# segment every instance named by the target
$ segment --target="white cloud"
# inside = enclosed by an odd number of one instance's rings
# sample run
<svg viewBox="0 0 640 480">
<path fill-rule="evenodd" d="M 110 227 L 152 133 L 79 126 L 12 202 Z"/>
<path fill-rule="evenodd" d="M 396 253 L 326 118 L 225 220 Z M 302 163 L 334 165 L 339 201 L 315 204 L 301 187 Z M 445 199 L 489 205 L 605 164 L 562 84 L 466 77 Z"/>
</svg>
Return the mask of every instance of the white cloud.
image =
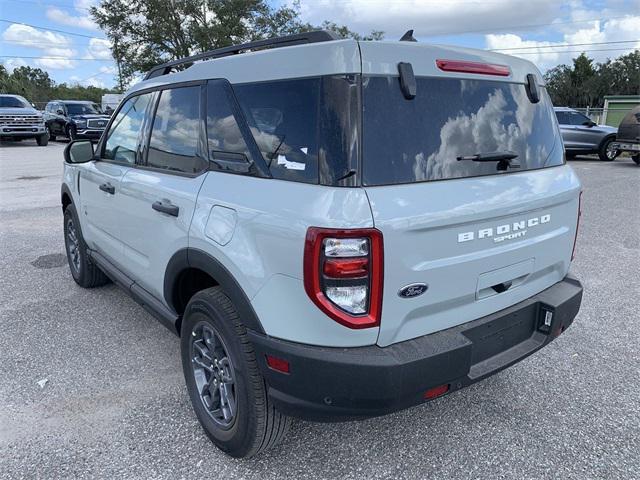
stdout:
<svg viewBox="0 0 640 480">
<path fill-rule="evenodd" d="M 112 75 L 117 73 L 117 68 L 114 66 L 102 66 L 99 68 L 99 72 L 103 74 L 112 74 Z"/>
<path fill-rule="evenodd" d="M 2 33 L 2 39 L 7 42 L 26 47 L 36 48 L 41 52 L 40 56 L 45 58 L 38 58 L 33 62 L 38 66 L 50 69 L 70 69 L 75 67 L 75 62 L 69 59 L 76 55 L 76 51 L 71 46 L 72 43 L 68 37 L 64 35 L 46 30 L 36 29 L 26 25 L 18 24 L 12 24 Z M 48 57 L 60 57 L 58 58 L 47 58 Z"/>
<path fill-rule="evenodd" d="M 103 39 L 91 38 L 87 50 L 87 56 L 90 58 L 111 60 L 112 58 L 111 49 L 110 51 L 111 44 L 109 40 Z"/>
<path fill-rule="evenodd" d="M 106 85 L 104 81 L 100 79 L 95 77 L 91 77 L 81 82 L 82 86 L 92 86 L 102 88 L 106 88 Z"/>
<path fill-rule="evenodd" d="M 555 42 L 528 40 L 524 40 L 521 36 L 513 34 L 491 34 L 485 36 L 486 48 L 491 49 L 505 49 L 501 53 L 517 56 L 530 60 L 543 70 L 564 63 L 568 64 L 582 51 L 586 51 L 587 55 L 600 63 L 608 58 L 614 58 L 639 48 L 638 33 L 640 29 L 640 16 L 628 16 L 624 18 L 590 22 L 579 28 L 564 28 L 562 40 Z M 597 45 L 575 45 L 608 42 L 619 42 L 634 41 L 630 43 L 624 43 Z M 589 14 L 583 12 L 578 16 L 594 18 L 594 13 Z M 553 48 L 524 48 L 522 47 L 551 47 Z"/>
<path fill-rule="evenodd" d="M 561 3 L 553 0 L 539 0 L 535 2 L 519 2 L 516 9 L 512 0 L 491 0 L 487 1 L 449 0 L 445 2 L 438 0 L 416 0 L 394 1 L 372 0 L 301 0 L 300 6 L 302 19 L 318 25 L 326 19 L 347 25 L 351 29 L 361 33 L 367 33 L 373 29 L 384 30 L 388 39 L 398 38 L 407 30 L 413 28 L 416 36 L 443 34 L 451 34 L 482 29 L 503 28 L 515 25 L 543 23 L 550 21 L 560 14 Z"/>
<path fill-rule="evenodd" d="M 96 3 L 91 0 L 76 0 L 73 7 L 78 14 L 74 14 L 66 9 L 62 9 L 54 6 L 50 7 L 46 10 L 46 17 L 50 20 L 60 24 L 69 26 L 92 30 L 98 30 L 98 26 L 91 18 L 88 9 Z"/>
<path fill-rule="evenodd" d="M 21 58 L 11 58 L 3 61 L 3 63 L 8 72 L 11 73 L 16 68 L 27 65 L 26 61 Z"/>
</svg>

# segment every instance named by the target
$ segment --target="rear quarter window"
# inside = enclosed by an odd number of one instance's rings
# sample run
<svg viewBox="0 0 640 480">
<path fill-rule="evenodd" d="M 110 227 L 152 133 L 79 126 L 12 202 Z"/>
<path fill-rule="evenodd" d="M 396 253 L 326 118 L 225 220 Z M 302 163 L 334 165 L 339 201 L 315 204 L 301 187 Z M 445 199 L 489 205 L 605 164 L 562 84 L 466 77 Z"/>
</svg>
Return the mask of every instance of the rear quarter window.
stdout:
<svg viewBox="0 0 640 480">
<path fill-rule="evenodd" d="M 400 89 L 398 77 L 363 77 L 363 184 L 368 185 L 384 185 L 489 175 L 541 168 L 563 163 L 561 148 L 556 148 L 558 133 L 549 97 L 543 87 L 540 102 L 534 104 L 528 99 L 524 84 L 447 78 L 417 78 L 417 96 L 411 100 L 405 99 Z M 458 157 L 500 151 L 516 152 L 520 168 L 499 172 L 495 162 L 457 161 Z"/>
</svg>

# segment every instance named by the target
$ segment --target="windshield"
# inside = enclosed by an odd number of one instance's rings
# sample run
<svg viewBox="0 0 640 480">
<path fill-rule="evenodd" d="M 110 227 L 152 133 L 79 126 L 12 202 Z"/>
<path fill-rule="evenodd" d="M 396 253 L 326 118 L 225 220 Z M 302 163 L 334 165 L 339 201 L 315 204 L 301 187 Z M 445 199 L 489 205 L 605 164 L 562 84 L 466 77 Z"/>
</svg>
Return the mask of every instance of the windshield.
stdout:
<svg viewBox="0 0 640 480">
<path fill-rule="evenodd" d="M 541 101 L 535 104 L 530 101 L 523 84 L 494 81 L 445 78 L 417 78 L 417 96 L 409 101 L 402 94 L 398 77 L 363 77 L 363 184 L 368 185 L 384 185 L 499 174 L 563 164 L 562 148 L 556 148 L 557 127 L 550 101 L 545 89 L 541 88 Z M 508 161 L 509 165 L 492 159 L 488 154 L 515 157 Z"/>
<path fill-rule="evenodd" d="M 6 96 L 0 96 L 0 108 L 32 108 L 30 104 L 24 99 L 20 97 Z"/>
<path fill-rule="evenodd" d="M 98 106 L 96 104 L 86 103 L 67 103 L 66 105 L 67 111 L 69 115 L 101 114 Z"/>
</svg>

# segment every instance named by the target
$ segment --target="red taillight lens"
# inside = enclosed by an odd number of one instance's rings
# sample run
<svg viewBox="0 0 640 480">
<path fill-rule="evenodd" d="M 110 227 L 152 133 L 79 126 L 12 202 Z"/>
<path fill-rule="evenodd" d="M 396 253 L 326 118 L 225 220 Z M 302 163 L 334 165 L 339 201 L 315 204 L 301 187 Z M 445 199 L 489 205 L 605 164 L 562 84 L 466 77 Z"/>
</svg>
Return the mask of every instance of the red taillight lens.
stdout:
<svg viewBox="0 0 640 480">
<path fill-rule="evenodd" d="M 575 252 L 578 235 L 579 226 L 582 213 L 581 206 L 582 190 L 579 195 L 578 214 L 578 215 L 575 234 L 573 246 L 572 250 L 571 261 L 573 261 L 575 257 Z"/>
<path fill-rule="evenodd" d="M 311 227 L 307 232 L 304 256 L 304 283 L 306 292 L 314 303 L 328 316 L 345 326 L 356 329 L 379 326 L 382 304 L 383 270 L 383 242 L 381 232 L 375 229 L 340 230 Z"/>
<path fill-rule="evenodd" d="M 468 61 L 437 59 L 436 64 L 439 69 L 445 71 L 490 75 L 499 76 L 509 76 L 511 72 L 509 67 L 505 65 Z"/>
<path fill-rule="evenodd" d="M 354 258 L 352 259 L 325 259 L 323 270 L 325 276 L 332 278 L 356 278 L 368 275 L 369 258 Z"/>
</svg>

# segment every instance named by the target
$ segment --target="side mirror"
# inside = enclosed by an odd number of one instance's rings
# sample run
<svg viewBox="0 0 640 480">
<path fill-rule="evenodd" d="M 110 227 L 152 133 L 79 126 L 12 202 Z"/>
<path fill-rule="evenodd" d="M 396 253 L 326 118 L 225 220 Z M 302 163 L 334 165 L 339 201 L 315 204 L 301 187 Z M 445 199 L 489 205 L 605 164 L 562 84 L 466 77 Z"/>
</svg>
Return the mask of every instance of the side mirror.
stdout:
<svg viewBox="0 0 640 480">
<path fill-rule="evenodd" d="M 584 121 L 582 125 L 587 127 L 590 128 L 596 126 L 596 123 L 592 121 L 588 120 L 590 121 Z"/>
<path fill-rule="evenodd" d="M 94 158 L 94 148 L 92 142 L 89 140 L 76 140 L 71 142 L 64 148 L 64 159 L 66 163 L 75 164 L 84 163 L 90 161 Z"/>
<path fill-rule="evenodd" d="M 61 109 L 57 109 L 56 112 L 56 114 L 60 115 L 64 115 L 64 111 Z"/>
</svg>

